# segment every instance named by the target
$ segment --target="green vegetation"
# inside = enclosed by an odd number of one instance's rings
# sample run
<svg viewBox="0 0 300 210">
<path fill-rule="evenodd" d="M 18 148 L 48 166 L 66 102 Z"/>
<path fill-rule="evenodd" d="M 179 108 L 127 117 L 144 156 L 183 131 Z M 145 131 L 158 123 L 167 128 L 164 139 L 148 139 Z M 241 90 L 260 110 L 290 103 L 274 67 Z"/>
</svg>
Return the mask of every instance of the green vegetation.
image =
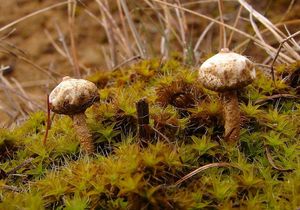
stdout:
<svg viewBox="0 0 300 210">
<path fill-rule="evenodd" d="M 0 159 L 1 163 L 0 198 L 0 209 L 168 209 L 295 209 L 300 207 L 300 161 L 299 157 L 300 121 L 300 107 L 297 89 L 299 90 L 299 75 L 290 80 L 285 78 L 298 70 L 298 65 L 281 66 L 275 83 L 260 70 L 256 81 L 239 92 L 239 97 L 242 116 L 241 122 L 242 130 L 239 143 L 231 146 L 223 140 L 223 128 L 222 107 L 218 94 L 202 87 L 197 80 L 197 71 L 174 59 L 162 63 L 159 59 L 142 61 L 130 67 L 111 72 L 95 74 L 88 79 L 98 85 L 101 101 L 87 110 L 88 124 L 98 151 L 93 157 L 80 154 L 79 142 L 72 127 L 71 118 L 55 114 L 45 147 L 42 142 L 45 134 L 45 113 L 33 113 L 23 125 L 12 130 L 0 129 Z M 137 134 L 137 121 L 135 103 L 143 97 L 148 98 L 150 109 L 151 140 L 146 144 L 141 144 Z M 229 167 L 213 167 L 202 171 L 178 185 L 174 185 L 181 177 L 206 164 L 228 162 Z M 12 173 L 8 172 L 21 165 L 23 166 Z M 21 164 L 30 158 L 29 164 Z"/>
</svg>

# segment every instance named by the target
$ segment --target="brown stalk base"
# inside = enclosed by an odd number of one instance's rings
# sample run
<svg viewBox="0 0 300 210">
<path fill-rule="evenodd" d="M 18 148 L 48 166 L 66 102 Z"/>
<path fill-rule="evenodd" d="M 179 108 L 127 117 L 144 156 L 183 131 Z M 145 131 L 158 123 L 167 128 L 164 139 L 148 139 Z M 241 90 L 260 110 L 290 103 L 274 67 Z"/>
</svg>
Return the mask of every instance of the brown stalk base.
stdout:
<svg viewBox="0 0 300 210">
<path fill-rule="evenodd" d="M 240 132 L 240 113 L 238 100 L 236 91 L 227 91 L 223 93 L 222 94 L 223 111 L 225 123 L 225 132 L 224 136 L 227 141 L 231 143 L 234 143 L 238 141 Z"/>
<path fill-rule="evenodd" d="M 137 114 L 138 122 L 138 131 L 139 137 L 142 142 L 144 141 L 146 143 L 148 142 L 150 138 L 149 125 L 149 106 L 148 102 L 146 98 L 143 98 L 136 103 Z"/>
<path fill-rule="evenodd" d="M 84 153 L 88 154 L 92 154 L 94 151 L 94 146 L 92 140 L 92 135 L 91 135 L 87 126 L 86 119 L 86 117 L 84 113 L 80 113 L 80 114 L 73 115 L 73 120 L 74 128 L 80 140 L 80 144 L 82 149 Z"/>
</svg>

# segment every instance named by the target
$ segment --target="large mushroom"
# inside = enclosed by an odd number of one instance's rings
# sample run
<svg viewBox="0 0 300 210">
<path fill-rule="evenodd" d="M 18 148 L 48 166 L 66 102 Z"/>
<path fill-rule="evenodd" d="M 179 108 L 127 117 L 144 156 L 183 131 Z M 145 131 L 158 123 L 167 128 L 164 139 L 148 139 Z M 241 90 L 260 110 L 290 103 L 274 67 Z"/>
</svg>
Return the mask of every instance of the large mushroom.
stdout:
<svg viewBox="0 0 300 210">
<path fill-rule="evenodd" d="M 227 48 L 223 48 L 219 53 L 213 56 L 204 62 L 201 66 L 199 70 L 199 79 L 206 88 L 221 93 L 223 108 L 225 124 L 225 138 L 230 142 L 235 142 L 239 139 L 240 127 L 240 116 L 239 105 L 237 95 L 237 91 L 251 83 L 256 77 L 256 72 L 253 63 L 248 59 L 246 57 L 236 53 L 232 52 Z"/>
<path fill-rule="evenodd" d="M 53 89 L 49 96 L 49 101 L 50 109 L 54 112 L 60 114 L 68 115 L 72 118 L 75 130 L 80 141 L 81 147 L 84 153 L 91 154 L 94 150 L 94 146 L 92 141 L 92 137 L 87 126 L 86 119 L 85 110 L 92 105 L 95 101 L 99 99 L 99 94 L 97 88 L 95 84 L 89 81 L 82 79 L 76 79 L 69 77 L 64 77 L 62 82 L 57 86 Z"/>
</svg>

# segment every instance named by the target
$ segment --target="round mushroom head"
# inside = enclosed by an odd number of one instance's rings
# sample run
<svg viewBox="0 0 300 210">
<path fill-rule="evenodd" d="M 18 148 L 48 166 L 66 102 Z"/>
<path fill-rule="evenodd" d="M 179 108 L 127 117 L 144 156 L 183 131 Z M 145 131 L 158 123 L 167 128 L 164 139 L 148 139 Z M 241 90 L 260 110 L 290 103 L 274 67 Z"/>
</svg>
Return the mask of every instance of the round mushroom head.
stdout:
<svg viewBox="0 0 300 210">
<path fill-rule="evenodd" d="M 82 79 L 76 79 L 68 77 L 64 77 L 62 82 L 57 86 L 53 89 L 49 96 L 49 101 L 50 109 L 54 112 L 59 114 L 72 115 L 84 112 L 87 108 L 91 106 L 95 101 L 99 100 L 99 95 L 98 90 L 95 84 L 89 81 Z"/>
<path fill-rule="evenodd" d="M 256 72 L 253 63 L 248 59 L 244 56 L 230 51 L 226 48 L 224 48 L 217 54 L 213 56 L 204 62 L 201 66 L 199 70 L 199 79 L 206 88 L 214 91 L 221 92 L 237 89 L 244 87 L 251 83 L 256 77 Z"/>
</svg>

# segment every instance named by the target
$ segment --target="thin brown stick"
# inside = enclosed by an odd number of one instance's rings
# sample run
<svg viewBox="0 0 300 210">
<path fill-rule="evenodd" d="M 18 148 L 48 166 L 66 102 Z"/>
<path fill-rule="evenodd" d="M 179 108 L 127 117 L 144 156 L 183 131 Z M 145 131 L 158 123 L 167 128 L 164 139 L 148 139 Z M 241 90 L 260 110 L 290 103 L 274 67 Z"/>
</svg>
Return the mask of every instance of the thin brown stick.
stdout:
<svg viewBox="0 0 300 210">
<path fill-rule="evenodd" d="M 118 65 L 113 68 L 113 72 L 114 71 L 125 65 L 130 62 L 136 60 L 141 59 L 141 56 L 139 55 L 135 56 L 134 56 L 124 61 Z"/>
<path fill-rule="evenodd" d="M 2 41 L 6 39 L 17 30 L 14 28 L 6 34 L 0 38 L 0 41 Z"/>
<path fill-rule="evenodd" d="M 289 36 L 281 42 L 277 50 L 277 52 L 271 64 L 271 70 L 272 78 L 273 82 L 275 82 L 275 78 L 274 65 L 276 61 L 285 42 L 289 41 L 290 39 L 295 37 L 296 36 L 300 34 L 300 31 L 298 31 L 293 34 Z"/>
<path fill-rule="evenodd" d="M 10 88 L 6 88 L 8 87 L 2 84 L 0 84 L 0 88 L 2 88 L 8 91 L 9 92 L 13 93 L 22 98 L 25 100 L 31 100 L 25 96 L 17 91 Z M 30 102 L 39 108 L 39 109 L 44 110 L 44 108 L 39 104 L 33 101 Z"/>
<path fill-rule="evenodd" d="M 286 169 L 276 166 L 276 165 L 273 160 L 270 153 L 268 146 L 265 146 L 265 150 L 267 157 L 268 160 L 271 166 L 275 169 L 279 171 L 286 172 L 290 172 L 294 170 L 295 169 Z"/>
<path fill-rule="evenodd" d="M 56 78 L 52 75 L 61 76 L 59 77 L 63 76 L 61 74 L 50 70 L 51 69 L 46 69 L 36 64 L 36 63 L 25 57 L 17 54 L 9 50 L 4 48 L 4 50 L 0 50 L 0 53 L 3 53 L 14 56 L 15 57 L 18 59 L 23 61 L 31 65 L 37 69 L 38 70 L 48 75 L 53 81 L 57 82 Z"/>
<path fill-rule="evenodd" d="M 0 32 L 5 30 L 29 18 L 42 13 L 55 8 L 66 5 L 67 3 L 68 5 L 68 1 L 63 1 L 65 2 L 61 2 L 47 7 L 36 11 L 20 18 L 0 28 Z"/>
<path fill-rule="evenodd" d="M 20 169 L 31 163 L 34 159 L 35 158 L 31 157 L 29 158 L 24 161 L 19 165 L 14 168 L 6 173 L 8 175 L 14 174 L 15 173 Z"/>
<path fill-rule="evenodd" d="M 236 28 L 240 18 L 241 14 L 243 8 L 241 4 L 238 11 L 238 12 L 236 16 L 236 17 L 233 27 L 234 27 Z M 234 31 L 230 31 L 232 32 L 230 33 L 227 46 L 230 47 L 230 43 L 231 44 L 234 33 Z"/>
<path fill-rule="evenodd" d="M 168 144 L 172 144 L 172 143 L 169 138 L 162 133 L 157 129 L 155 127 L 151 127 L 152 130 L 154 131 L 160 136 L 164 139 L 166 140 L 166 142 L 170 143 Z"/>
<path fill-rule="evenodd" d="M 299 96 L 288 94 L 275 94 L 277 95 L 267 96 L 264 98 L 256 100 L 254 104 L 256 105 L 259 104 L 263 103 L 267 101 L 276 99 L 281 98 L 286 98 L 295 99 L 299 98 Z"/>
<path fill-rule="evenodd" d="M 219 162 L 221 163 L 211 163 L 200 167 L 186 175 L 179 180 L 174 184 L 174 187 L 178 186 L 178 185 L 195 175 L 207 169 L 215 167 L 237 167 L 229 163 L 223 162 Z"/>
<path fill-rule="evenodd" d="M 220 18 L 220 21 L 223 23 L 219 25 L 220 27 L 220 48 L 219 50 L 223 49 L 221 48 L 225 48 L 227 47 L 226 40 L 226 32 L 224 24 L 223 11 L 223 0 L 218 0 L 218 6 Z"/>
<path fill-rule="evenodd" d="M 251 35 L 245 32 L 233 27 L 233 26 L 227 24 L 210 17 L 194 11 L 183 7 L 178 6 L 178 5 L 165 2 L 161 0 L 152 0 L 152 1 L 160 3 L 160 4 L 169 6 L 174 8 L 178 8 L 189 13 L 202 18 L 222 25 L 222 24 L 227 28 L 236 32 L 258 43 L 267 48 L 272 49 L 272 47 L 262 42 L 258 39 Z"/>
<path fill-rule="evenodd" d="M 113 25 L 111 21 L 106 15 L 104 12 L 102 15 L 103 25 L 108 39 L 109 45 L 111 65 L 110 67 L 111 69 L 115 67 L 117 64 L 117 53 L 116 48 L 115 33 L 113 33 Z M 107 6 L 107 10 L 109 10 L 108 5 L 107 3 L 106 8 Z"/>
<path fill-rule="evenodd" d="M 75 13 L 77 4 L 76 1 L 72 0 L 69 0 L 68 5 L 68 15 L 69 29 L 70 41 L 71 47 L 71 51 L 73 63 L 73 68 L 75 77 L 80 78 L 81 76 L 78 61 L 77 51 L 76 47 L 76 43 L 74 34 L 75 18 Z"/>
<path fill-rule="evenodd" d="M 18 188 L 14 186 L 5 185 L 1 185 L 0 187 L 5 190 L 7 190 L 15 192 L 20 192 L 22 191 Z"/>
<path fill-rule="evenodd" d="M 147 57 L 146 49 L 142 43 L 142 41 L 140 35 L 139 35 L 135 26 L 132 19 L 131 15 L 127 6 L 127 4 L 125 0 L 120 0 L 121 5 L 125 14 L 129 27 L 132 33 L 135 40 L 141 56 L 144 59 L 148 58 Z"/>
</svg>

